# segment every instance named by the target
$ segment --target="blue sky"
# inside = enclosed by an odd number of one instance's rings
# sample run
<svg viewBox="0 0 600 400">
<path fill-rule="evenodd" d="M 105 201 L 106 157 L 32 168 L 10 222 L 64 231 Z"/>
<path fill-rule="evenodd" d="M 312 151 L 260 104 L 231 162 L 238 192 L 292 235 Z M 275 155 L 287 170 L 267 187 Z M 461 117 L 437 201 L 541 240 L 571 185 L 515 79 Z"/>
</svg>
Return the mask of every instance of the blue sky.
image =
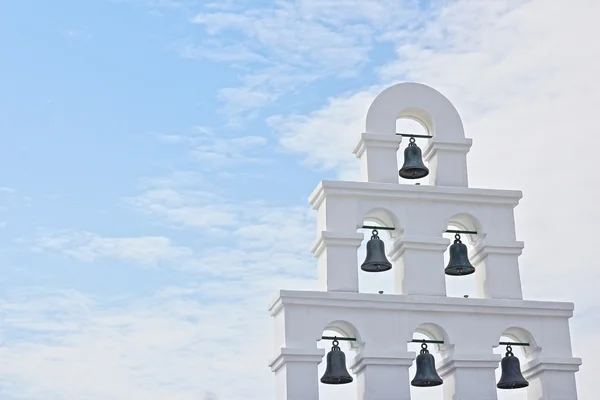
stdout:
<svg viewBox="0 0 600 400">
<path fill-rule="evenodd" d="M 593 39 L 599 32 L 591 16 L 600 11 L 594 0 L 549 5 L 542 0 L 481 2 L 454 0 L 429 2 L 380 0 L 365 1 L 285 0 L 278 1 L 104 0 L 43 2 L 26 0 L 0 4 L 0 260 L 0 397 L 7 400 L 174 399 L 265 400 L 274 395 L 273 378 L 267 367 L 271 326 L 266 306 L 279 288 L 315 288 L 316 265 L 308 250 L 315 237 L 314 216 L 307 205 L 307 197 L 321 179 L 356 179 L 358 166 L 351 151 L 364 126 L 364 114 L 371 100 L 385 86 L 407 80 L 430 84 L 455 102 L 474 145 L 469 156 L 471 186 L 524 190 L 525 198 L 517 210 L 519 239 L 527 244 L 521 263 L 526 298 L 576 301 L 577 313 L 573 323 L 575 349 L 589 358 L 600 350 L 590 339 L 598 326 L 597 307 L 590 297 L 600 278 L 593 266 L 598 196 L 593 179 L 556 165 L 576 165 L 579 171 L 596 171 L 599 162 L 576 144 L 599 145 L 594 117 L 599 99 L 600 46 Z M 361 276 L 362 290 L 391 289 L 390 274 L 369 280 Z M 579 376 L 581 398 L 593 387 L 583 368 Z M 578 248 L 577 253 L 548 251 L 559 237 L 565 249 Z M 223 379 L 224 371 L 243 377 L 233 385 Z M 556 284 L 565 277 L 564 264 L 572 281 L 567 287 Z M 449 289 L 456 294 L 469 290 L 469 282 Z M 595 364 L 584 357 L 584 367 L 593 372 Z M 321 397 L 330 400 L 340 393 L 327 391 Z M 563 135 L 576 130 L 576 143 Z M 356 396 L 352 385 L 344 395 Z M 564 229 L 580 234 L 565 236 Z"/>
</svg>

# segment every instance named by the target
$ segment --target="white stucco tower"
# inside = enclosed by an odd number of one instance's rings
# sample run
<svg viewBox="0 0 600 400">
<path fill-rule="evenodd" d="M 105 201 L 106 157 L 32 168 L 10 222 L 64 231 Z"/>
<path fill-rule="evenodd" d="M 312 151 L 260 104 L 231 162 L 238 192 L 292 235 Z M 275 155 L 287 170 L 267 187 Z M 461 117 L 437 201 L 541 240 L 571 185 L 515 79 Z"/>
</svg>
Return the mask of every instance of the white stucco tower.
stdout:
<svg viewBox="0 0 600 400">
<path fill-rule="evenodd" d="M 572 303 L 546 302 L 523 300 L 518 260 L 524 246 L 517 238 L 513 211 L 522 196 L 520 191 L 469 188 L 466 156 L 473 142 L 465 136 L 460 116 L 447 98 L 429 86 L 413 83 L 401 83 L 388 88 L 378 95 L 368 110 L 365 128 L 354 151 L 361 164 L 361 182 L 321 181 L 308 200 L 317 213 L 317 236 L 312 252 L 318 261 L 319 291 L 281 291 L 269 308 L 275 324 L 274 355 L 270 366 L 275 375 L 278 400 L 319 400 L 318 366 L 326 353 L 316 345 L 325 329 L 337 331 L 340 336 L 354 337 L 355 361 L 350 369 L 357 383 L 359 400 L 410 400 L 409 368 L 417 355 L 406 350 L 416 331 L 443 342 L 437 349 L 442 357 L 436 369 L 443 380 L 443 400 L 497 400 L 495 371 L 502 356 L 492 353 L 502 336 L 528 344 L 520 358 L 523 375 L 530 383 L 526 390 L 528 400 L 577 400 L 575 374 L 582 361 L 572 355 L 569 322 L 574 307 Z M 359 293 L 357 249 L 366 238 L 358 231 L 366 220 L 395 229 L 390 233 L 394 245 L 387 249 L 395 276 L 395 294 Z M 450 225 L 478 233 L 470 236 L 470 261 L 476 267 L 477 298 L 446 297 L 444 253 L 450 244 L 442 235 Z M 430 170 L 430 185 L 416 185 L 398 177 L 397 151 L 403 138 L 396 134 L 396 120 L 401 117 L 418 119 L 432 136 L 422 151 Z"/>
</svg>

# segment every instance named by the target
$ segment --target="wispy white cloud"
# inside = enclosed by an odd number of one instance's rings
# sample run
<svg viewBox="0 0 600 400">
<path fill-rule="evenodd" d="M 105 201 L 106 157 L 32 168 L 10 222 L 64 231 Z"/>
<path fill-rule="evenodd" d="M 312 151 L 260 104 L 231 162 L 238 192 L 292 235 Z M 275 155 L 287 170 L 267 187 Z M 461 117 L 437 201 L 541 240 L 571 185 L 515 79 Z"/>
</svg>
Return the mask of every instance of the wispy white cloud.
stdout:
<svg viewBox="0 0 600 400">
<path fill-rule="evenodd" d="M 234 2 L 215 2 L 195 20 L 216 40 L 233 46 L 225 34 L 236 32 L 245 37 L 237 45 L 270 61 L 249 59 L 259 67 L 243 72 L 240 88 L 221 92 L 231 104 L 230 114 L 270 103 L 299 83 L 363 69 L 375 39 L 396 43 L 396 59 L 377 69 L 379 80 L 329 100 L 324 107 L 306 113 L 274 116 L 269 120 L 283 148 L 304 158 L 309 166 L 337 171 L 341 177 L 351 177 L 358 165 L 350 151 L 363 127 L 366 108 L 379 90 L 397 80 L 413 79 L 440 88 L 457 106 L 475 143 L 468 159 L 472 186 L 519 188 L 526 196 L 517 210 L 518 235 L 527 245 L 520 265 L 527 297 L 575 301 L 578 312 L 573 322 L 575 353 L 584 357 L 584 365 L 578 377 L 581 398 L 595 398 L 594 373 L 600 368 L 592 296 L 600 279 L 592 264 L 598 220 L 597 197 L 590 191 L 597 165 L 593 152 L 599 140 L 595 133 L 595 105 L 600 103 L 596 73 L 599 69 L 598 26 L 593 19 L 598 6 L 596 1 L 550 2 L 541 0 L 484 2 L 454 1 L 414 17 L 417 10 L 389 1 L 302 1 L 277 3 L 265 9 L 238 11 Z M 265 306 L 278 288 L 315 288 L 316 264 L 307 250 L 315 237 L 314 214 L 302 206 L 284 207 L 267 202 L 242 202 L 214 194 L 203 173 L 179 172 L 176 176 L 143 181 L 138 195 L 129 200 L 131 205 L 166 225 L 190 230 L 199 243 L 188 251 L 165 237 L 117 238 L 88 233 L 62 232 L 39 238 L 40 250 L 61 252 L 88 262 L 106 257 L 149 264 L 176 258 L 193 283 L 159 287 L 151 297 L 101 298 L 75 291 L 52 291 L 27 287 L 1 295 L 0 393 L 8 399 L 105 399 L 194 400 L 214 394 L 221 400 L 261 400 L 274 398 L 274 378 L 266 366 L 271 348 L 271 322 Z M 240 158 L 265 145 L 260 138 L 232 139 L 207 135 L 202 140 L 173 135 L 162 139 L 199 149 L 204 154 L 221 154 L 216 159 L 237 158 L 232 149 L 241 149 Z M 357 398 L 353 387 L 323 389 L 322 400 Z M 361 282 L 361 290 L 372 291 L 391 283 L 382 276 L 378 281 Z M 436 398 L 421 391 L 412 398 L 418 400 Z M 247 62 L 243 60 L 221 58 L 223 62 Z"/>
<path fill-rule="evenodd" d="M 195 45 L 188 43 L 176 47 L 177 51 L 182 57 L 190 59 L 204 59 L 217 62 L 237 63 L 242 62 L 246 63 L 251 62 L 257 62 L 264 63 L 268 61 L 264 56 L 237 43 L 224 46 L 217 40 L 206 40 L 200 45 Z"/>
<path fill-rule="evenodd" d="M 145 237 L 102 237 L 89 232 L 83 232 L 61 231 L 63 232 L 44 233 L 37 238 L 31 249 L 38 252 L 49 251 L 56 251 L 84 262 L 93 262 L 100 259 L 117 259 L 125 261 L 134 262 L 147 266 L 155 266 L 162 262 L 173 262 L 179 259 L 188 259 L 192 253 L 191 249 L 174 245 L 169 238 L 161 236 Z"/>
<path fill-rule="evenodd" d="M 226 136 L 220 136 L 212 131 L 205 128 L 200 127 L 195 134 L 189 135 L 167 134 L 157 136 L 161 142 L 172 144 L 182 144 L 188 146 L 190 153 L 194 159 L 200 162 L 197 169 L 210 171 L 226 167 L 239 166 L 240 164 L 249 163 L 256 164 L 270 162 L 269 158 L 265 156 L 265 150 L 271 147 L 266 137 L 253 135 L 228 137 Z"/>
<path fill-rule="evenodd" d="M 9 187 L 5 186 L 1 186 L 3 187 L 0 187 L 0 193 L 4 194 L 11 195 L 15 193 L 16 193 L 16 189 Z"/>
<path fill-rule="evenodd" d="M 41 398 L 62 399 L 79 398 L 102 399 L 130 399 L 143 398 L 161 400 L 165 398 L 187 400 L 197 399 L 212 392 L 224 399 L 236 399 L 237 388 L 228 384 L 231 375 L 221 373 L 224 369 L 237 376 L 251 377 L 254 381 L 266 383 L 268 375 L 264 373 L 264 365 L 257 365 L 248 372 L 247 364 L 238 362 L 240 358 L 258 360 L 267 343 L 260 331 L 266 327 L 244 318 L 244 312 L 238 303 L 223 302 L 218 305 L 212 302 L 210 307 L 197 297 L 204 294 L 200 286 L 193 289 L 192 296 L 154 296 L 112 305 L 100 304 L 81 293 L 33 291 L 14 293 L 3 299 L 3 325 L 4 337 L 2 351 L 3 362 L 0 366 L 0 382 L 17 382 L 24 389 L 17 392 L 22 398 Z M 248 346 L 236 338 L 240 329 L 254 337 L 254 346 Z M 262 306 L 262 299 L 254 292 L 250 292 L 245 305 L 252 307 Z M 7 395 L 13 395 L 11 385 L 0 385 Z M 21 331 L 21 340 L 12 339 L 12 331 Z M 219 289 L 227 292 L 227 286 Z M 30 293 L 36 293 L 34 301 Z"/>
<path fill-rule="evenodd" d="M 308 165 L 314 168 L 339 171 L 340 177 L 344 179 L 357 179 L 359 166 L 355 157 L 352 153 L 359 134 L 364 131 L 364 120 L 368 107 L 381 87 L 378 87 L 356 93 L 349 93 L 344 96 L 330 99 L 325 107 L 314 111 L 307 115 L 275 115 L 270 117 L 267 122 L 277 135 L 281 146 L 291 152 L 301 154 Z"/>
<path fill-rule="evenodd" d="M 151 297 L 140 297 L 134 294 L 114 299 L 94 296 L 72 290 L 56 291 L 26 287 L 1 296 L 2 358 L 5 362 L 0 365 L 0 382 L 17 382 L 19 387 L 0 384 L 1 393 L 29 398 L 51 398 L 130 399 L 135 398 L 188 400 L 216 396 L 219 400 L 264 399 L 266 389 L 271 387 L 271 374 L 266 365 L 270 354 L 270 318 L 265 308 L 276 287 L 306 289 L 315 287 L 313 262 L 307 250 L 314 237 L 314 222 L 306 208 L 293 209 L 256 204 L 233 204 L 229 201 L 228 209 L 236 218 L 228 228 L 227 237 L 221 245 L 206 247 L 199 244 L 192 255 L 163 240 L 155 241 L 144 238 L 137 240 L 103 238 L 90 234 L 44 235 L 36 244 L 45 251 L 56 250 L 86 261 L 102 257 L 108 257 L 147 262 L 147 257 L 173 258 L 182 261 L 173 267 L 187 270 L 192 283 L 159 287 Z M 178 187 L 178 199 L 186 198 L 190 194 Z M 229 379 L 232 375 L 238 376 L 234 385 Z"/>
<path fill-rule="evenodd" d="M 279 1 L 268 7 L 231 10 L 216 10 L 209 8 L 197 14 L 192 22 L 203 27 L 210 40 L 193 47 L 202 49 L 211 48 L 216 41 L 222 49 L 234 46 L 246 57 L 245 61 L 252 66 L 251 70 L 242 72 L 242 86 L 221 89 L 220 98 L 226 101 L 226 110 L 230 116 L 263 107 L 279 98 L 282 94 L 294 91 L 297 87 L 323 78 L 356 76 L 370 61 L 370 52 L 375 40 L 384 40 L 383 32 L 406 26 L 416 25 L 422 15 L 418 13 L 418 1 L 404 1 L 400 4 L 391 0 L 335 2 L 308 0 Z"/>
</svg>

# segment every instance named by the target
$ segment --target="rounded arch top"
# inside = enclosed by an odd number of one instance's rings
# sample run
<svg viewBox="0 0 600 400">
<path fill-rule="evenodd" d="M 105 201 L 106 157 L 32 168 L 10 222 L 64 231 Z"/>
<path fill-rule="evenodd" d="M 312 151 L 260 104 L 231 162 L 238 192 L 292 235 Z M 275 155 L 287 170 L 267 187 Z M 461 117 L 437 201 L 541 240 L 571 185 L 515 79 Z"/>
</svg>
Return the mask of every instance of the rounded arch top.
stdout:
<svg viewBox="0 0 600 400">
<path fill-rule="evenodd" d="M 504 330 L 497 337 L 499 342 L 501 337 L 506 337 L 513 341 L 523 343 L 529 343 L 529 346 L 524 346 L 523 349 L 524 354 L 538 353 L 542 349 L 539 349 L 536 341 L 532 333 L 525 329 L 520 327 L 513 326 Z"/>
<path fill-rule="evenodd" d="M 479 236 L 485 235 L 485 232 L 479 220 L 473 215 L 469 213 L 463 212 L 465 213 L 458 213 L 452 216 L 445 220 L 444 224 L 441 228 L 443 233 L 449 226 L 454 226 L 460 230 L 469 231 L 476 231 Z M 475 235 L 467 234 L 466 236 L 471 240 L 475 240 Z"/>
<path fill-rule="evenodd" d="M 396 135 L 396 119 L 401 118 L 413 119 L 424 125 L 430 135 L 449 142 L 461 141 L 465 138 L 463 125 L 460 117 L 454 106 L 446 97 L 436 90 L 424 84 L 405 82 L 389 87 L 381 92 L 374 100 L 368 110 L 366 120 L 366 133 Z M 444 129 L 435 129 L 442 126 Z"/>
<path fill-rule="evenodd" d="M 372 209 L 371 209 L 364 214 L 363 219 L 367 221 L 371 221 L 384 227 L 394 227 L 395 230 L 389 232 L 390 237 L 394 238 L 402 234 L 403 229 L 396 215 L 391 211 L 382 207 L 377 207 Z"/>
<path fill-rule="evenodd" d="M 426 322 L 428 323 L 422 323 L 415 328 L 415 332 L 422 334 L 428 337 L 433 340 L 438 340 L 446 342 L 444 343 L 449 343 L 450 339 L 448 334 L 445 329 L 437 324 L 433 323 Z"/>
<path fill-rule="evenodd" d="M 351 337 L 357 340 L 350 343 L 352 348 L 356 347 L 358 344 L 362 343 L 361 336 L 357 328 L 351 323 L 347 321 L 343 320 L 336 320 L 330 322 L 323 327 L 319 330 L 317 340 L 320 340 L 323 332 L 328 331 L 332 331 L 336 333 L 341 337 Z"/>
</svg>

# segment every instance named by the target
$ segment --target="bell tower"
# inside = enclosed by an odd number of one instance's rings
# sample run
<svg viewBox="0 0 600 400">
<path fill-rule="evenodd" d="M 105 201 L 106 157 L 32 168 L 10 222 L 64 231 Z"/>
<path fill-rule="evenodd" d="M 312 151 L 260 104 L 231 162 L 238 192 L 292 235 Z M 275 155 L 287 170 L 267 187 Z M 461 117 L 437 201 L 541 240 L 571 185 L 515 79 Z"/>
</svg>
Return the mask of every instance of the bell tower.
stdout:
<svg viewBox="0 0 600 400">
<path fill-rule="evenodd" d="M 276 400 L 319 400 L 319 384 L 344 384 L 356 379 L 359 400 L 410 400 L 410 384 L 416 388 L 443 385 L 443 400 L 497 400 L 497 390 L 523 390 L 529 400 L 577 400 L 575 375 L 582 361 L 572 355 L 569 323 L 574 307 L 572 303 L 523 300 L 518 260 L 525 245 L 516 239 L 514 210 L 522 196 L 521 191 L 471 188 L 468 183 L 467 156 L 473 142 L 465 136 L 461 118 L 450 101 L 433 88 L 418 83 L 400 83 L 386 89 L 375 98 L 366 115 L 366 127 L 353 151 L 362 166 L 360 182 L 322 181 L 311 194 L 309 202 L 317 214 L 317 238 L 311 250 L 317 260 L 319 291 L 281 290 L 268 309 L 274 320 L 274 354 L 270 365 L 276 379 Z M 358 283 L 359 273 L 376 273 L 392 268 L 396 292 L 387 294 L 360 293 Z M 446 296 L 446 278 L 459 279 L 468 274 L 474 274 L 477 290 L 476 298 L 456 298 Z M 426 126 L 428 141 L 422 152 L 413 141 L 415 135 L 396 133 L 397 118 L 413 118 Z M 357 251 L 364 239 L 364 221 L 374 222 L 379 229 L 368 237 L 366 261 L 359 267 Z M 348 365 L 338 344 L 340 340 L 349 340 L 356 353 L 353 365 Z M 408 138 L 403 167 L 399 172 L 397 154 L 403 141 Z M 324 350 L 316 347 L 319 340 L 332 340 L 332 347 L 326 358 Z M 388 231 L 393 245 L 386 250 L 378 236 Z M 421 342 L 421 354 L 407 351 L 407 343 Z M 429 185 L 415 185 L 409 179 L 429 176 Z M 325 361 L 327 365 L 325 376 L 318 376 L 318 365 Z M 507 347 L 503 357 L 493 353 L 497 346 Z M 441 235 L 446 232 L 456 233 L 453 243 Z M 517 358 L 511 350 L 521 346 L 524 355 Z M 409 376 L 409 368 L 415 362 L 417 370 L 415 377 Z M 322 337 L 324 330 L 337 332 L 336 337 Z M 413 339 L 415 331 L 425 335 L 427 340 Z M 430 352 L 438 352 L 441 360 L 435 364 Z M 450 258 L 448 265 L 444 265 L 444 254 L 448 249 Z M 497 382 L 495 372 L 499 367 L 503 375 Z M 460 239 L 469 238 L 469 247 Z M 501 337 L 510 338 L 509 342 L 501 342 Z M 448 226 L 461 227 L 450 231 Z"/>
</svg>

